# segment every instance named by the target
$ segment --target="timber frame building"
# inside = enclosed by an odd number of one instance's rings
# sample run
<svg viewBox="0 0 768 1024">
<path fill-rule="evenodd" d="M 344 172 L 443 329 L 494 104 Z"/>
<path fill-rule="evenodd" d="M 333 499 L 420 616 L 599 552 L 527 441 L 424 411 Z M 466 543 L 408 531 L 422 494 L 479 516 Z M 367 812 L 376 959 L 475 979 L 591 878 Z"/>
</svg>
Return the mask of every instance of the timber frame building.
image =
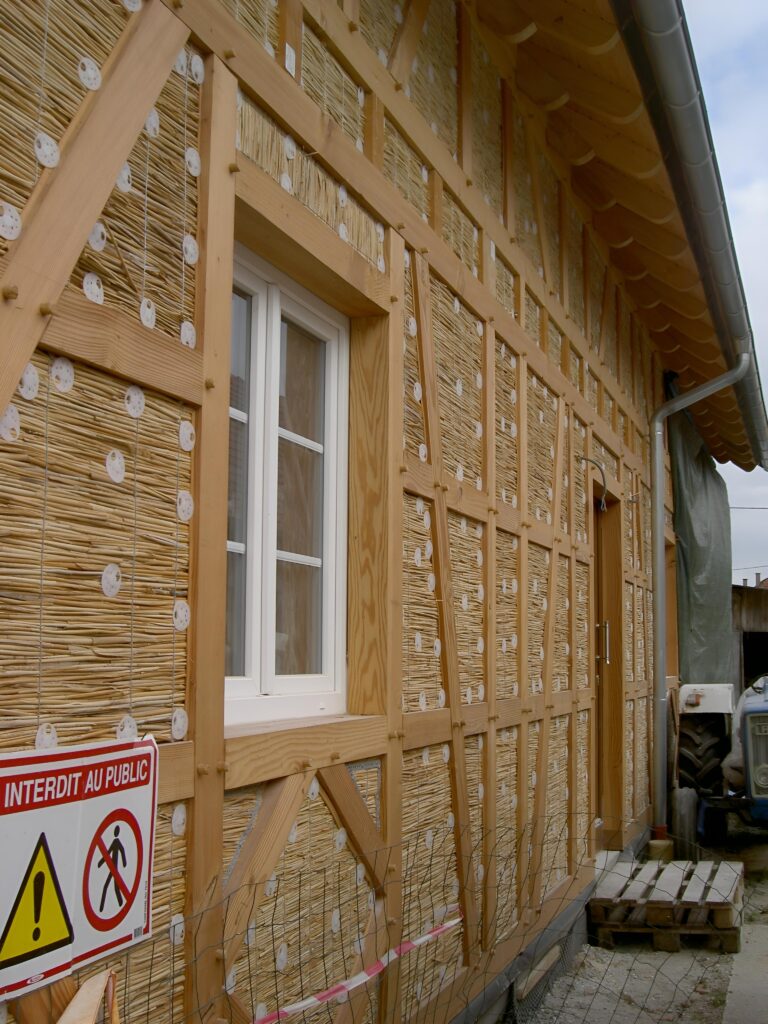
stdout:
<svg viewBox="0 0 768 1024">
<path fill-rule="evenodd" d="M 652 600 L 649 418 L 664 398 L 663 372 L 674 371 L 681 391 L 721 374 L 753 346 L 702 104 L 690 101 L 696 126 L 681 121 L 680 98 L 699 87 L 679 3 L 593 0 L 0 0 L 0 336 L 0 535 L 0 750 L 153 734 L 161 748 L 151 938 L 113 961 L 125 1021 L 258 1020 L 352 978 L 407 940 L 422 940 L 344 998 L 291 1012 L 309 1022 L 450 1021 L 467 1008 L 594 879 L 596 855 L 641 839 L 650 823 Z M 741 383 L 693 407 L 694 422 L 715 458 L 748 468 L 768 462 L 768 431 L 755 364 Z M 53 1020 L 80 980 L 73 976 L 9 1006 L 17 1022 Z M 667 574 L 674 579 L 671 483 L 667 493 Z"/>
</svg>

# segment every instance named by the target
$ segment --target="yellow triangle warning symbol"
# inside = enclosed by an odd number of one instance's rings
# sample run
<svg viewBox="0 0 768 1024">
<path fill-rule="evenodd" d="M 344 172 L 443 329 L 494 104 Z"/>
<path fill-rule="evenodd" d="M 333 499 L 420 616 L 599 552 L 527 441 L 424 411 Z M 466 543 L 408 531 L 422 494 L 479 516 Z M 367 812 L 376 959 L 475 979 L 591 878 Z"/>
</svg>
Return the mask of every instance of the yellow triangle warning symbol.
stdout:
<svg viewBox="0 0 768 1024">
<path fill-rule="evenodd" d="M 0 970 L 26 961 L 71 943 L 73 939 L 73 930 L 45 835 L 41 833 L 32 855 L 0 938 Z"/>
</svg>

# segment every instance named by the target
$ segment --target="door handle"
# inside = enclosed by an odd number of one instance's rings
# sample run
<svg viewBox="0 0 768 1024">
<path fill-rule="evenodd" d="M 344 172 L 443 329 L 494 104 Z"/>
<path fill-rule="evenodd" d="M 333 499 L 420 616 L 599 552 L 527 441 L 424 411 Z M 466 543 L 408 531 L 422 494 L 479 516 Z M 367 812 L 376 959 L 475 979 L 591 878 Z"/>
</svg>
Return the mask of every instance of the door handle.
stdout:
<svg viewBox="0 0 768 1024">
<path fill-rule="evenodd" d="M 605 620 L 604 625 L 604 662 L 606 665 L 610 665 L 610 624 L 608 620 Z"/>
</svg>

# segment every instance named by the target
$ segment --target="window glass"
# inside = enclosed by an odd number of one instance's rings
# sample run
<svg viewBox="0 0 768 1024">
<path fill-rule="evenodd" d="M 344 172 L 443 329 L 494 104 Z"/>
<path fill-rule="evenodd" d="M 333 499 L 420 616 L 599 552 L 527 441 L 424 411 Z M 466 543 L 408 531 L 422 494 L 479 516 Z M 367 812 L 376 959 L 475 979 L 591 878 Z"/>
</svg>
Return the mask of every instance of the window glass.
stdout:
<svg viewBox="0 0 768 1024">
<path fill-rule="evenodd" d="M 276 610 L 276 636 L 275 669 L 277 675 L 320 674 L 322 669 L 322 570 L 314 566 L 286 561 L 278 558 L 277 565 Z"/>
<path fill-rule="evenodd" d="M 228 555 L 226 661 L 226 674 L 235 676 L 245 673 L 245 626 L 246 616 L 248 465 L 249 441 L 250 362 L 250 331 L 252 298 L 234 293 L 232 299 L 231 365 L 230 380 L 229 480 L 228 489 Z"/>
<path fill-rule="evenodd" d="M 235 292 L 232 297 L 231 367 L 230 374 L 230 407 L 238 410 L 244 413 L 248 413 L 250 392 L 250 347 L 249 342 L 252 298 Z"/>
<path fill-rule="evenodd" d="M 297 325 L 283 319 L 281 324 L 279 427 L 310 440 L 322 443 L 325 418 L 325 344 Z"/>
<path fill-rule="evenodd" d="M 227 618 L 226 641 L 226 676 L 241 676 L 245 674 L 245 635 L 246 613 L 246 571 L 247 567 L 245 553 L 228 551 L 227 558 Z"/>
<path fill-rule="evenodd" d="M 324 455 L 305 447 L 301 444 L 281 437 L 278 442 L 277 550 L 321 559 L 323 552 L 323 491 Z"/>
</svg>

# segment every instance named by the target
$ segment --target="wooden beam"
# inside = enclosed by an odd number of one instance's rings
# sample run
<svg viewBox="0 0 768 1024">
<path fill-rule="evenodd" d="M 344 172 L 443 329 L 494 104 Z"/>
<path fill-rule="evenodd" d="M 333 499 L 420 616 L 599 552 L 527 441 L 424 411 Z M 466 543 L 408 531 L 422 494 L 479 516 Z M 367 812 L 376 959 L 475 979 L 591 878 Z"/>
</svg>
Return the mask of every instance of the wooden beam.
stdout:
<svg viewBox="0 0 768 1024">
<path fill-rule="evenodd" d="M 280 0 L 278 7 L 278 27 L 279 51 L 283 66 L 288 73 L 297 81 L 301 82 L 303 21 L 303 9 L 301 0 Z"/>
<path fill-rule="evenodd" d="M 77 985 L 74 978 L 70 976 L 58 980 L 34 992 L 10 999 L 8 1004 L 17 1024 L 55 1024 L 77 993 Z"/>
<path fill-rule="evenodd" d="M 158 745 L 159 756 L 158 804 L 180 801 L 194 796 L 194 744 L 191 740 L 182 742 L 162 743 Z"/>
<path fill-rule="evenodd" d="M 423 28 L 431 0 L 410 0 L 404 13 L 402 21 L 396 32 L 390 51 L 387 65 L 396 82 L 403 86 L 408 79 L 421 37 Z"/>
<path fill-rule="evenodd" d="M 526 122 L 525 131 L 526 155 L 531 182 L 535 214 L 538 227 L 538 238 L 544 275 L 544 280 L 551 292 L 553 288 L 553 282 L 547 231 L 547 223 L 544 211 L 543 193 L 537 153 L 530 128 Z M 544 326 L 542 324 L 542 344 L 545 338 Z M 542 321 L 546 318 L 542 315 Z"/>
<path fill-rule="evenodd" d="M 223 962 L 220 969 L 226 977 L 236 961 L 247 932 L 248 926 L 263 898 L 265 884 L 272 874 L 284 849 L 295 820 L 314 776 L 314 772 L 309 771 L 270 782 L 265 788 L 258 817 L 252 829 L 246 836 L 224 886 L 223 899 L 226 910 L 223 925 Z M 198 951 L 201 947 L 199 933 L 197 937 Z M 215 949 L 219 949 L 221 931 Z"/>
<path fill-rule="evenodd" d="M 593 56 L 605 54 L 614 48 L 619 40 L 619 30 L 614 20 L 603 17 L 582 5 L 566 0 L 548 0 L 545 5 L 538 0 L 508 0 L 506 7 L 521 18 L 530 17 L 535 23 L 539 33 L 552 37 Z"/>
<path fill-rule="evenodd" d="M 606 163 L 632 176 L 643 179 L 654 177 L 662 168 L 662 160 L 658 151 L 650 149 L 629 127 L 623 131 L 614 125 L 608 125 L 593 117 L 587 112 L 581 112 L 571 106 L 560 114 L 575 132 L 585 140 L 594 150 L 597 156 Z"/>
<path fill-rule="evenodd" d="M 17 297 L 0 302 L 0 326 L 4 355 L 0 369 L 0 410 L 5 408 L 17 386 L 24 369 L 51 319 L 47 309 L 55 309 L 88 237 L 113 188 L 116 177 L 144 123 L 149 108 L 158 96 L 189 33 L 159 0 L 149 0 L 129 22 L 102 71 L 102 87 L 97 91 L 89 92 L 62 138 L 59 166 L 43 171 L 23 212 L 23 231 L 11 248 L 8 261 L 0 281 L 0 293 L 13 288 Z"/>
<path fill-rule="evenodd" d="M 700 319 L 708 315 L 708 307 L 704 301 L 691 292 L 679 291 L 670 287 L 664 282 L 647 275 L 642 281 L 628 282 L 626 286 L 627 293 L 638 306 L 645 308 L 652 308 L 663 301 L 668 307 L 683 316 L 693 319 Z"/>
<path fill-rule="evenodd" d="M 609 245 L 616 245 L 620 247 L 630 241 L 635 241 L 664 257 L 670 259 L 678 258 L 688 250 L 688 244 L 686 238 L 667 228 L 647 220 L 618 204 L 609 210 L 595 213 L 593 217 L 593 223 L 597 231 L 605 237 Z"/>
<path fill-rule="evenodd" d="M 191 351 L 162 332 L 148 329 L 135 317 L 122 310 L 94 304 L 79 291 L 68 285 L 63 291 L 54 316 L 50 319 L 40 342 L 41 348 L 87 364 L 106 373 L 152 389 L 195 406 L 202 404 L 203 391 L 202 352 L 198 349 Z"/>
<path fill-rule="evenodd" d="M 537 30 L 536 19 L 515 9 L 513 5 L 509 3 L 501 5 L 493 0 L 477 0 L 477 13 L 480 21 L 496 34 L 502 36 L 508 43 L 519 44 L 530 38 Z"/>
<path fill-rule="evenodd" d="M 318 778 L 326 799 L 340 825 L 346 830 L 349 843 L 358 859 L 364 866 L 369 879 L 379 896 L 383 896 L 388 879 L 387 874 L 389 851 L 379 830 L 376 826 L 345 764 L 337 764 L 318 771 Z"/>
<path fill-rule="evenodd" d="M 668 286 L 678 291 L 690 290 L 699 284 L 699 277 L 695 270 L 687 265 L 667 259 L 634 241 L 630 247 L 620 252 L 616 251 L 612 252 L 612 260 L 625 276 L 637 281 L 648 274 L 666 282 Z"/>
<path fill-rule="evenodd" d="M 195 740 L 196 769 L 194 794 L 187 836 L 187 911 L 198 918 L 195 928 L 186 931 L 186 956 L 195 967 L 186 973 L 185 1008 L 190 1018 L 199 1005 L 215 1005 L 222 993 L 225 974 L 215 955 L 222 933 L 222 908 L 218 899 L 222 865 L 224 778 L 224 695 L 227 571 L 226 557 L 228 466 L 229 413 L 231 300 L 233 275 L 234 179 L 229 167 L 234 161 L 237 91 L 237 80 L 217 58 L 211 55 L 206 59 L 201 108 L 201 146 L 202 168 L 199 197 L 199 236 L 201 257 L 198 280 L 196 318 L 203 356 L 203 373 L 207 383 L 198 422 L 194 479 L 196 483 L 194 528 L 191 543 L 192 559 L 189 709 L 191 737 Z"/>
<path fill-rule="evenodd" d="M 552 115 L 547 119 L 546 140 L 549 146 L 568 164 L 578 167 L 586 165 L 595 158 L 595 148 L 561 115 Z"/>
<path fill-rule="evenodd" d="M 587 170 L 574 172 L 573 179 L 574 187 L 583 184 L 592 194 L 601 193 L 606 208 L 617 203 L 646 220 L 661 224 L 668 222 L 678 211 L 673 198 L 653 186 L 648 180 L 641 181 L 622 172 L 600 160 L 593 160 Z"/>
<path fill-rule="evenodd" d="M 567 88 L 544 68 L 537 64 L 535 60 L 528 54 L 526 47 L 518 52 L 516 76 L 516 85 L 520 91 L 539 107 L 546 111 L 555 111 L 566 105 L 571 98 Z"/>
<path fill-rule="evenodd" d="M 666 331 L 671 326 L 694 341 L 705 346 L 709 345 L 713 350 L 719 351 L 716 340 L 714 329 L 708 320 L 692 319 L 681 315 L 664 304 L 660 305 L 652 310 L 639 311 L 639 315 L 652 332 Z"/>
<path fill-rule="evenodd" d="M 458 158 L 468 183 L 472 183 L 473 173 L 473 107 L 472 84 L 472 24 L 469 10 L 464 6 L 459 6 L 457 11 L 458 23 L 458 57 L 457 61 L 458 71 L 457 96 L 458 114 Z"/>
<path fill-rule="evenodd" d="M 644 108 L 642 97 L 638 91 L 631 91 L 615 80 L 607 78 L 590 70 L 590 63 L 586 61 L 574 62 L 555 49 L 550 49 L 537 39 L 527 43 L 524 48 L 526 56 L 566 89 L 571 100 L 584 110 L 597 117 L 616 124 L 627 124 L 639 117 Z"/>
<path fill-rule="evenodd" d="M 384 163 L 385 117 L 385 110 L 382 102 L 377 95 L 369 91 L 365 98 L 364 149 L 365 155 L 375 167 L 382 170 Z"/>
</svg>

